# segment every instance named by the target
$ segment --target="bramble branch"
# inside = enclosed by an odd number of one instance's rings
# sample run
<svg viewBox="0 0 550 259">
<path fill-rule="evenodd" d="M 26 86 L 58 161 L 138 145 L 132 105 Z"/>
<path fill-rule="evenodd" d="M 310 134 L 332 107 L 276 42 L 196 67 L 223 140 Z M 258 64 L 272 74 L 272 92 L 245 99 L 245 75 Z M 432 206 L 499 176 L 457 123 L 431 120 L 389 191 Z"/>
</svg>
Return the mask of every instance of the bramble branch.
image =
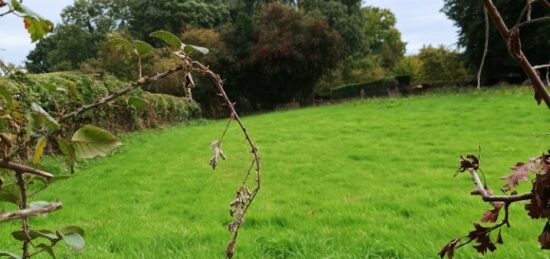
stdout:
<svg viewBox="0 0 550 259">
<path fill-rule="evenodd" d="M 0 162 L 0 168 L 3 168 L 15 171 L 17 172 L 26 173 L 41 177 L 48 179 L 48 180 L 53 178 L 54 177 L 52 174 L 33 168 L 24 165 L 11 162 Z"/>
<path fill-rule="evenodd" d="M 141 86 L 157 81 L 170 75 L 176 72 L 183 70 L 189 66 L 188 64 L 184 63 L 177 66 L 171 68 L 163 72 L 151 77 L 143 77 L 138 80 L 131 83 L 125 88 L 118 91 L 110 95 L 104 97 L 91 104 L 86 105 L 78 109 L 63 116 L 59 120 L 59 122 L 62 122 L 77 116 L 89 110 L 96 108 L 105 104 L 111 101 L 116 98 L 121 96 Z"/>
<path fill-rule="evenodd" d="M 0 214 L 0 222 L 9 221 L 18 219 L 31 217 L 45 214 L 53 212 L 62 209 L 62 203 L 58 202 L 53 202 L 55 203 L 51 203 L 38 207 L 36 207 L 24 209 L 14 212 L 9 212 Z"/>
</svg>

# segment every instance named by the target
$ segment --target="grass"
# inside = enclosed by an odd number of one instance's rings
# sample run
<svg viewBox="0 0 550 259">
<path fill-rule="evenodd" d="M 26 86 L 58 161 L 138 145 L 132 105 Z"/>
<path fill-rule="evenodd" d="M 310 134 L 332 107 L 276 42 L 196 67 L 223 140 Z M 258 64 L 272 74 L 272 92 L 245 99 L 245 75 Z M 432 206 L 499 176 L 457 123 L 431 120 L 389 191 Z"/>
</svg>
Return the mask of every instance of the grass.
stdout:
<svg viewBox="0 0 550 259">
<path fill-rule="evenodd" d="M 482 163 L 491 188 L 498 189 L 505 183 L 499 177 L 509 172 L 508 166 L 549 149 L 550 137 L 540 136 L 550 130 L 550 119 L 546 107 L 536 107 L 529 89 L 509 89 L 440 93 L 400 99 L 376 99 L 246 117 L 245 122 L 258 145 L 263 158 L 264 178 L 263 188 L 251 209 L 237 245 L 237 258 L 435 258 L 438 251 L 451 238 L 466 234 L 489 206 L 468 194 L 473 187 L 467 174 L 452 178 L 460 154 L 475 152 L 482 145 Z M 40 195 L 39 200 L 62 200 L 65 208 L 45 218 L 36 218 L 30 223 L 37 228 L 79 225 L 86 229 L 87 246 L 79 258 L 223 258 L 225 246 L 229 237 L 226 226 L 230 219 L 228 203 L 232 198 L 249 163 L 248 149 L 236 125 L 230 129 L 224 148 L 230 159 L 221 163 L 215 172 L 209 168 L 209 144 L 221 134 L 226 122 L 217 121 L 185 125 L 122 136 L 125 144 L 115 155 L 83 164 L 72 179 L 52 185 L 50 189 Z M 511 228 L 503 231 L 504 244 L 486 258 L 548 258 L 550 252 L 540 250 L 537 239 L 545 222 L 530 220 L 520 204 L 511 206 Z M 11 222 L 0 227 L 0 247 L 15 252 L 20 245 L 7 238 L 10 232 L 18 229 L 18 222 Z M 479 258 L 472 247 L 465 247 L 458 251 L 458 258 Z M 77 256 L 68 249 L 60 249 L 61 258 Z"/>
</svg>

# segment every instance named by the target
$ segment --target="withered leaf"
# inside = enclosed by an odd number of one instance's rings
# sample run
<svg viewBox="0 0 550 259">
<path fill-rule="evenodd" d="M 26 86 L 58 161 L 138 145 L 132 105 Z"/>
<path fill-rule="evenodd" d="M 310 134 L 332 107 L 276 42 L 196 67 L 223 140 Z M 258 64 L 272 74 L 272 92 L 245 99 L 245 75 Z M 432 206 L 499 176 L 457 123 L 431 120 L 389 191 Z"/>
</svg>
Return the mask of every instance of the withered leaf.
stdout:
<svg viewBox="0 0 550 259">
<path fill-rule="evenodd" d="M 449 242 L 442 248 L 438 254 L 442 259 L 446 254 L 448 258 L 451 259 L 454 257 L 454 251 L 456 247 L 460 242 L 460 239 L 456 238 L 454 239 L 453 239 Z"/>
<path fill-rule="evenodd" d="M 492 203 L 494 209 L 486 211 L 480 220 L 483 223 L 493 223 L 497 221 L 499 214 L 500 210 L 503 206 L 503 204 L 501 203 Z"/>
<path fill-rule="evenodd" d="M 529 163 L 527 164 L 525 163 L 520 162 L 510 168 L 514 171 L 510 174 L 502 177 L 500 178 L 504 180 L 508 180 L 508 181 L 506 185 L 502 187 L 502 192 L 506 192 L 515 187 L 519 184 L 520 181 L 528 181 L 529 171 L 533 169 L 532 168 Z"/>
<path fill-rule="evenodd" d="M 550 249 L 550 225 L 548 221 L 539 237 L 539 241 L 541 245 L 541 249 Z"/>
<path fill-rule="evenodd" d="M 501 229 L 500 228 L 498 233 L 496 242 L 499 244 L 503 244 L 503 241 L 501 233 Z"/>
<path fill-rule="evenodd" d="M 468 236 L 471 240 L 475 240 L 478 244 L 478 245 L 473 247 L 480 253 L 485 254 L 488 250 L 492 252 L 496 250 L 495 244 L 490 240 L 489 231 L 490 233 L 489 228 L 484 227 L 477 223 L 473 225 L 475 226 L 475 230 L 470 232 Z"/>
<path fill-rule="evenodd" d="M 460 156 L 460 161 L 459 159 L 460 166 L 455 174 L 455 177 L 457 173 L 461 173 L 468 170 L 468 171 L 477 170 L 479 169 L 479 159 L 474 155 L 470 154 L 465 157 L 464 156 Z"/>
<path fill-rule="evenodd" d="M 525 205 L 525 208 L 528 212 L 528 214 L 531 218 L 536 219 L 541 218 L 542 214 L 542 211 L 535 197 L 532 197 L 531 199 L 531 203 Z"/>
</svg>

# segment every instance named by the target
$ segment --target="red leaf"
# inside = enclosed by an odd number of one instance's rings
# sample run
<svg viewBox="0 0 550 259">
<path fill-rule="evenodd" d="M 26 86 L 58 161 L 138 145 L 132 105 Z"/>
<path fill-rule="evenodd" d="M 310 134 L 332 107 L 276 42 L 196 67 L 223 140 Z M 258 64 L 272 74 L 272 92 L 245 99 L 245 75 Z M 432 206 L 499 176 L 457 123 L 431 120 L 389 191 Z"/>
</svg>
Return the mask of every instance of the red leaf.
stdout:
<svg viewBox="0 0 550 259">
<path fill-rule="evenodd" d="M 503 206 L 503 204 L 501 203 L 492 203 L 493 207 L 493 209 L 485 212 L 483 216 L 480 220 L 483 223 L 493 223 L 497 221 L 499 214 L 500 210 Z"/>
<path fill-rule="evenodd" d="M 550 249 L 550 224 L 547 222 L 543 230 L 543 231 L 539 237 L 539 241 L 541 245 L 541 249 Z"/>
<path fill-rule="evenodd" d="M 488 250 L 492 252 L 496 250 L 496 246 L 495 245 L 490 239 L 489 233 L 490 233 L 489 228 L 484 227 L 479 224 L 480 223 L 475 223 L 474 226 L 475 226 L 475 230 L 470 232 L 468 236 L 471 240 L 475 240 L 478 244 L 478 245 L 473 247 L 480 253 L 485 254 Z"/>
<path fill-rule="evenodd" d="M 532 197 L 531 199 L 531 203 L 525 205 L 525 208 L 528 212 L 528 214 L 531 218 L 536 219 L 541 218 L 542 214 L 542 211 L 535 197 Z"/>
<path fill-rule="evenodd" d="M 531 163 L 527 164 L 520 162 L 510 168 L 514 171 L 511 174 L 501 177 L 501 179 L 508 180 L 508 182 L 502 189 L 502 191 L 506 192 L 511 189 L 515 187 L 519 184 L 520 181 L 528 181 L 529 171 L 533 169 Z"/>
<path fill-rule="evenodd" d="M 442 259 L 446 254 L 449 259 L 452 259 L 454 255 L 454 251 L 456 247 L 460 242 L 460 239 L 456 238 L 454 239 L 453 239 L 442 248 L 438 254 Z"/>
</svg>

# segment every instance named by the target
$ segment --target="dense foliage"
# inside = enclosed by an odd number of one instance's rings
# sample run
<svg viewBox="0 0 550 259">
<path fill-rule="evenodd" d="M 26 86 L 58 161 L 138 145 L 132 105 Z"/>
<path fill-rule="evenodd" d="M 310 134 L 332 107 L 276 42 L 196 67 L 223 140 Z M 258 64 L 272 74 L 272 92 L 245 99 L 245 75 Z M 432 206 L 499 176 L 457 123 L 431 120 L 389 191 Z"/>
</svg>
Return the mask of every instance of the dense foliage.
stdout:
<svg viewBox="0 0 550 259">
<path fill-rule="evenodd" d="M 187 37 L 208 47 L 217 54 L 201 58 L 227 78 L 228 92 L 237 98 L 239 110 L 270 109 L 287 102 L 308 103 L 312 101 L 314 92 L 322 92 L 341 84 L 359 82 L 382 78 L 391 75 L 393 66 L 402 58 L 405 47 L 395 26 L 396 20 L 389 10 L 372 7 L 361 7 L 361 1 L 325 0 L 281 1 L 259 0 L 248 1 L 240 0 L 223 1 L 217 0 L 181 0 L 159 1 L 133 0 L 100 1 L 78 0 L 61 14 L 63 22 L 50 37 L 40 41 L 28 57 L 27 68 L 32 72 L 46 72 L 72 70 L 81 70 L 87 73 L 110 73 L 123 80 L 132 80 L 136 78 L 135 57 L 121 49 L 106 47 L 105 43 L 113 38 L 122 37 L 129 39 L 141 38 L 154 46 L 159 46 L 159 41 L 149 37 L 147 33 L 157 30 L 164 30 Z M 215 94 L 211 90 L 199 89 L 195 96 L 208 116 L 220 116 Z M 158 92 L 175 93 L 183 77 L 181 73 L 148 88 Z M 164 53 L 158 52 L 145 57 L 148 61 L 164 67 L 174 63 Z M 154 67 L 143 67 L 144 72 L 157 72 Z M 198 80 L 198 86 L 208 84 L 207 80 Z"/>
</svg>

